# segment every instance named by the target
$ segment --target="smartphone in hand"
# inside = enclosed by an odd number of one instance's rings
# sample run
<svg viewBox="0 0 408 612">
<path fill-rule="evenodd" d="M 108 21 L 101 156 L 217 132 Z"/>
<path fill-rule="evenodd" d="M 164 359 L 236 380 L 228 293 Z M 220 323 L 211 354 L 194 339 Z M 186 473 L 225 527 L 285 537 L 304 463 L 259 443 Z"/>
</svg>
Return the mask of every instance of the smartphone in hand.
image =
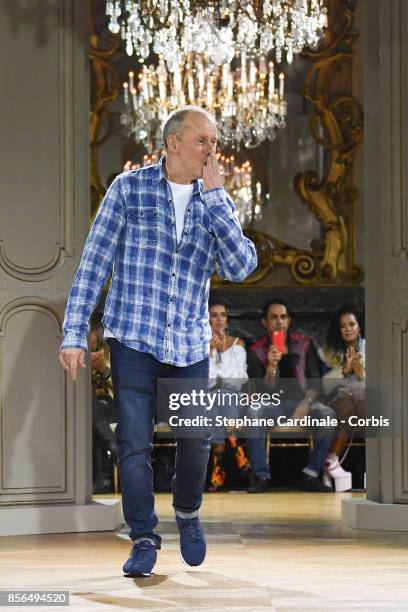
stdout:
<svg viewBox="0 0 408 612">
<path fill-rule="evenodd" d="M 278 349 L 280 353 L 283 353 L 284 349 L 285 332 L 283 331 L 277 331 L 273 332 L 272 342 L 274 346 Z"/>
</svg>

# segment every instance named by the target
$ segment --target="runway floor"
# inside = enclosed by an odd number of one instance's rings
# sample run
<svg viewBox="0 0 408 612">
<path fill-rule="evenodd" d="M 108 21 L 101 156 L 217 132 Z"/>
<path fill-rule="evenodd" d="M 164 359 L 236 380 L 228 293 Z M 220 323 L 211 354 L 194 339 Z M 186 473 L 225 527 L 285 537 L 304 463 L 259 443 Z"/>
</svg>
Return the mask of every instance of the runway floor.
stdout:
<svg viewBox="0 0 408 612">
<path fill-rule="evenodd" d="M 206 494 L 202 512 L 208 543 L 208 558 L 200 568 L 188 568 L 179 558 L 178 534 L 173 518 L 170 494 L 157 494 L 157 509 L 160 519 L 159 530 L 163 537 L 163 546 L 159 554 L 154 577 L 131 579 L 123 577 L 121 567 L 131 549 L 125 532 L 6 537 L 0 539 L 0 589 L 70 590 L 70 611 L 113 610 L 160 610 L 281 611 L 312 610 L 316 612 L 328 610 L 408 610 L 408 533 L 356 531 L 342 526 L 340 519 L 341 497 L 360 494 L 316 494 L 292 492 L 271 492 L 256 496 L 243 493 Z M 29 608 L 35 610 L 64 608 Z"/>
</svg>

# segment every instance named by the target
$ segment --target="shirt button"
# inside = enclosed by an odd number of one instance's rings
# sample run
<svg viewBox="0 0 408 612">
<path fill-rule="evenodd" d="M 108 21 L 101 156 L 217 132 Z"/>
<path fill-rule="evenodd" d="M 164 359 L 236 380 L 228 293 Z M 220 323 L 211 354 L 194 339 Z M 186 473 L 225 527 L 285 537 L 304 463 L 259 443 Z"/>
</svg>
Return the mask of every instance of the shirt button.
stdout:
<svg viewBox="0 0 408 612">
<path fill-rule="evenodd" d="M 173 278 L 175 275 L 175 273 L 172 273 Z"/>
<path fill-rule="evenodd" d="M 178 253 L 178 249 L 176 249 L 175 251 L 176 255 Z"/>
<path fill-rule="evenodd" d="M 169 301 L 173 301 L 173 297 L 170 296 L 169 299 Z"/>
<path fill-rule="evenodd" d="M 191 212 L 191 208 L 188 208 L 187 211 L 190 212 Z"/>
<path fill-rule="evenodd" d="M 169 328 L 171 325 L 172 324 L 168 324 L 167 327 Z"/>
</svg>

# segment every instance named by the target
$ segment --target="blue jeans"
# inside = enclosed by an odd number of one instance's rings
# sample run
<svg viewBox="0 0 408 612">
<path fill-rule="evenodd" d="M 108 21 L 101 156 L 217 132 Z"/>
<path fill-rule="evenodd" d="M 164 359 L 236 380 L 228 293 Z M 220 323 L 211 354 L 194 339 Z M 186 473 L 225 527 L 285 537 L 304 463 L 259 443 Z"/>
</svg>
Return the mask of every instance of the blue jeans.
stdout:
<svg viewBox="0 0 408 612">
<path fill-rule="evenodd" d="M 327 427 L 319 427 L 318 434 L 314 436 L 314 448 L 310 455 L 309 460 L 303 471 L 307 475 L 318 477 L 322 470 L 331 444 L 334 439 L 336 428 L 329 426 Z M 247 447 L 250 461 L 255 475 L 262 478 L 270 479 L 270 468 L 267 462 L 266 447 L 265 448 L 266 428 L 259 428 L 257 432 L 257 437 L 247 438 Z M 267 406 L 261 411 L 257 411 L 249 410 L 247 414 L 251 418 L 257 417 L 276 418 L 283 415 L 290 417 L 298 404 L 294 402 L 283 402 L 280 406 Z M 336 414 L 333 409 L 319 402 L 314 402 L 309 411 L 309 415 L 314 418 L 335 418 Z"/>
<path fill-rule="evenodd" d="M 114 398 L 118 422 L 116 431 L 119 459 L 119 474 L 122 491 L 122 501 L 125 520 L 130 528 L 130 539 L 135 540 L 143 537 L 152 539 L 160 549 L 161 537 L 154 532 L 158 521 L 154 508 L 153 477 L 151 457 L 156 398 L 157 378 L 208 379 L 209 369 L 209 362 L 208 358 L 186 367 L 180 367 L 160 362 L 148 353 L 139 352 L 124 345 L 115 339 L 107 339 L 110 349 L 112 377 L 114 389 Z M 178 439 L 173 484 L 173 505 L 176 511 L 189 514 L 197 513 L 201 505 L 210 448 L 210 438 L 200 438 Z"/>
</svg>

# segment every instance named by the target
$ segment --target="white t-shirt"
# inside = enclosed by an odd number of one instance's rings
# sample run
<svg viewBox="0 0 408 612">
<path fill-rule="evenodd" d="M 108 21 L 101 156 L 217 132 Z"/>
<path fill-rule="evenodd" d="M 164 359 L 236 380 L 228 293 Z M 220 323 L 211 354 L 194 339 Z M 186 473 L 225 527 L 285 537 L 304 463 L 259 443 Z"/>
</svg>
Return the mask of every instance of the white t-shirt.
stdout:
<svg viewBox="0 0 408 612">
<path fill-rule="evenodd" d="M 186 209 L 192 194 L 194 185 L 193 183 L 187 184 L 180 184 L 169 181 L 169 184 L 172 191 L 176 225 L 177 243 L 180 242 L 184 225 L 184 218 Z"/>
</svg>

